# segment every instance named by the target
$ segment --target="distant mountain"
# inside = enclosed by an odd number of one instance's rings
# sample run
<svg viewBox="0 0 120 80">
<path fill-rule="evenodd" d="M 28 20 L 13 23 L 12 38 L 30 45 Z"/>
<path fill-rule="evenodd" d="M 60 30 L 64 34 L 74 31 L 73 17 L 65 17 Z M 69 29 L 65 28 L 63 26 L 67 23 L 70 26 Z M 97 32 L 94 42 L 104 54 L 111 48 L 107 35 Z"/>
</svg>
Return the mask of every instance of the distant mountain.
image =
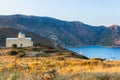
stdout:
<svg viewBox="0 0 120 80">
<path fill-rule="evenodd" d="M 40 35 L 49 39 L 50 39 L 50 35 L 54 35 L 58 37 L 58 40 L 59 42 L 68 46 L 74 46 L 91 45 L 98 45 L 109 46 L 113 46 L 120 45 L 120 27 L 117 25 L 113 25 L 109 27 L 101 26 L 93 26 L 85 24 L 81 22 L 75 21 L 65 21 L 52 18 L 48 17 L 29 16 L 23 15 L 19 15 L 20 14 L 16 15 L 4 16 L 0 16 L 0 28 L 10 27 L 13 28 L 20 30 L 24 30 L 35 33 L 35 34 Z"/>
<path fill-rule="evenodd" d="M 13 28 L 8 28 L 10 27 L 6 28 L 8 27 L 4 28 L 0 28 L 0 46 L 4 47 L 6 42 L 5 43 L 7 37 L 8 38 L 13 38 L 18 37 L 18 33 L 21 31 Z M 53 45 L 50 41 L 43 37 L 39 35 L 37 35 L 35 34 L 24 30 L 26 37 L 31 37 L 33 42 L 34 42 L 34 45 L 39 44 L 39 45 L 52 48 L 53 46 Z"/>
</svg>

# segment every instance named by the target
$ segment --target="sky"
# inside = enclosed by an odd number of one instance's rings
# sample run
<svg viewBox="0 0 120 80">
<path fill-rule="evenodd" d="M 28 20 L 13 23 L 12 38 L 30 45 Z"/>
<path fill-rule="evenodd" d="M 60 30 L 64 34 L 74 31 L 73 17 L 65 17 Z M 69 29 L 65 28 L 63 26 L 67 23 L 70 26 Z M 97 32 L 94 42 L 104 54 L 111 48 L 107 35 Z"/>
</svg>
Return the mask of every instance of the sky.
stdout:
<svg viewBox="0 0 120 80">
<path fill-rule="evenodd" d="M 109 26 L 115 24 L 116 24 L 120 25 L 120 0 L 0 0 L 0 15 L 7 15 L 20 14 L 31 15 L 42 16 L 46 16 L 55 18 L 63 20 L 72 21 L 78 21 L 91 25 L 96 25 L 94 26 L 102 25 Z"/>
</svg>

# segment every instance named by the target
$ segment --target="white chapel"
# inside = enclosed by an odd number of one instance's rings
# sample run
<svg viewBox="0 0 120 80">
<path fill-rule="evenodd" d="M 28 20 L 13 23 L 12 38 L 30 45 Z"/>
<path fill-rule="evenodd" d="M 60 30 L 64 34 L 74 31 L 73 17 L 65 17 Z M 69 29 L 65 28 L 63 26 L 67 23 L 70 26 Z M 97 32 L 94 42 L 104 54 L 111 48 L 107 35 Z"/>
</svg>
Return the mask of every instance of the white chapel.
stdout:
<svg viewBox="0 0 120 80">
<path fill-rule="evenodd" d="M 25 33 L 21 31 L 20 33 L 19 31 L 18 38 L 6 38 L 6 47 L 12 47 L 13 44 L 16 44 L 18 48 L 19 47 L 28 47 L 33 46 L 33 42 L 31 38 L 25 37 Z"/>
</svg>

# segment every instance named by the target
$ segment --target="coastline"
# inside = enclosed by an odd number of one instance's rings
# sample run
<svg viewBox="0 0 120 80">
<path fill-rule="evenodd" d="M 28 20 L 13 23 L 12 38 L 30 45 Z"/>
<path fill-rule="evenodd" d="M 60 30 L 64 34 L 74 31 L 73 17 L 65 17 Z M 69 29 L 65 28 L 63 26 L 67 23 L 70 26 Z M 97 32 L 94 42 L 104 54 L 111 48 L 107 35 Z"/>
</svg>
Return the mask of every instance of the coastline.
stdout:
<svg viewBox="0 0 120 80">
<path fill-rule="evenodd" d="M 68 46 L 65 48 L 73 48 L 71 47 L 77 48 L 82 47 L 95 46 L 101 47 L 114 48 L 120 48 L 120 46 L 108 46 L 96 45 L 85 45 L 81 46 Z"/>
</svg>

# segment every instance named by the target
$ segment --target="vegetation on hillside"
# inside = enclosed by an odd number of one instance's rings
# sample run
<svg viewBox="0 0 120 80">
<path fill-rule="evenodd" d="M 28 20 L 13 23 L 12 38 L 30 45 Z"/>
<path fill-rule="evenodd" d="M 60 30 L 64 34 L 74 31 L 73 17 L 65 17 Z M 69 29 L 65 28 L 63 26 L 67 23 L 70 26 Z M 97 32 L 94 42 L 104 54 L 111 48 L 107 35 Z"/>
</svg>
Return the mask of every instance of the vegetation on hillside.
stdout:
<svg viewBox="0 0 120 80">
<path fill-rule="evenodd" d="M 35 46 L 37 47 L 31 47 L 21 48 L 15 47 L 17 48 L 6 48 L 0 49 L 0 80 L 89 80 L 87 79 L 94 80 L 118 80 L 120 77 L 120 61 L 108 61 L 103 59 L 97 58 L 89 59 L 86 57 L 68 50 L 60 46 L 56 46 L 56 49 L 52 49 L 41 47 Z"/>
<path fill-rule="evenodd" d="M 60 57 L 38 57 L 28 58 L 30 57 L 22 58 L 17 58 L 14 56 L 0 56 L 0 80 L 89 80 L 119 80 L 120 78 L 120 61 L 110 61 L 92 60 L 87 60 L 76 58 L 68 58 L 60 59 Z"/>
<path fill-rule="evenodd" d="M 57 48 L 53 49 L 46 47 L 42 46 L 44 47 L 40 46 L 35 46 L 37 47 L 23 47 L 25 48 L 20 47 L 22 48 L 18 47 L 13 48 L 15 47 L 7 48 L 5 48 L 1 49 L 0 54 L 3 55 L 7 55 L 21 57 L 52 57 L 57 56 L 66 57 L 70 57 L 84 59 L 89 59 L 87 57 L 80 54 L 76 53 L 72 51 L 70 51 L 60 46 L 56 46 L 56 47 Z"/>
</svg>

